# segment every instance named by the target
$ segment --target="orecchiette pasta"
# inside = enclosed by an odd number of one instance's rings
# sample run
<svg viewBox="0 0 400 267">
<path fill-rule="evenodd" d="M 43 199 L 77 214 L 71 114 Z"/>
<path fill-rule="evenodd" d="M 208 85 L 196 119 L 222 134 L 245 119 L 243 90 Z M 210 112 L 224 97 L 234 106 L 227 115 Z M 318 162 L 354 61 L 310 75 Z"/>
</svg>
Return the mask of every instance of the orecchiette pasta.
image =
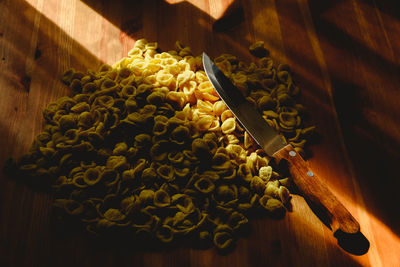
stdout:
<svg viewBox="0 0 400 267">
<path fill-rule="evenodd" d="M 272 169 L 267 158 L 216 93 L 203 70 L 200 56 L 193 56 L 190 48 L 177 41 L 176 49 L 168 52 L 159 52 L 157 42 L 150 43 L 145 39 L 139 39 L 126 57 L 112 66 L 103 65 L 96 71 L 79 72 L 74 69 L 67 70 L 61 79 L 74 93 L 73 97 L 63 97 L 49 104 L 42 112 L 46 122 L 45 130 L 36 137 L 29 152 L 17 161 L 8 160 L 4 169 L 7 174 L 17 173 L 24 177 L 29 176 L 32 183 L 51 185 L 55 195 L 54 206 L 63 216 L 74 216 L 80 219 L 90 233 L 101 234 L 117 229 L 141 240 L 157 239 L 164 243 L 171 243 L 176 237 L 189 234 L 197 238 L 201 244 L 212 244 L 220 250 L 227 250 L 233 247 L 241 228 L 247 224 L 250 211 L 259 211 L 262 206 L 267 213 L 281 212 L 290 198 L 290 179 L 281 175 Z M 266 122 L 279 131 L 284 139 L 294 146 L 297 152 L 303 153 L 308 138 L 316 127 L 304 127 L 302 117 L 305 108 L 295 102 L 299 89 L 293 82 L 289 66 L 281 63 L 276 69 L 261 41 L 250 46 L 250 52 L 259 58 L 256 63 L 247 64 L 232 55 L 224 54 L 216 58 L 215 62 L 262 115 Z"/>
</svg>

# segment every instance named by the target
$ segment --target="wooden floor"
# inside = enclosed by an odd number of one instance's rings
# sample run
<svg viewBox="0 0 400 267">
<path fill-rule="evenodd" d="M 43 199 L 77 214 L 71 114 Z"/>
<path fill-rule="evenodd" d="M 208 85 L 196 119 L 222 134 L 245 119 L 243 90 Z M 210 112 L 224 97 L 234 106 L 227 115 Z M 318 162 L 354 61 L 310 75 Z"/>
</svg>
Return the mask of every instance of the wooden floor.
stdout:
<svg viewBox="0 0 400 267">
<path fill-rule="evenodd" d="M 162 50 L 171 50 L 177 39 L 192 47 L 195 55 L 205 51 L 212 56 L 227 52 L 250 60 L 247 48 L 254 41 L 263 40 L 277 62 L 288 63 L 293 69 L 297 83 L 303 92 L 301 101 L 310 110 L 310 119 L 318 128 L 320 140 L 310 147 L 313 155 L 308 161 L 313 170 L 326 182 L 360 223 L 362 232 L 369 242 L 369 249 L 358 251 L 356 247 L 339 246 L 331 232 L 314 214 L 299 195 L 292 198 L 293 210 L 281 220 L 263 219 L 252 222 L 253 231 L 249 237 L 240 239 L 235 251 L 228 255 L 220 255 L 214 250 L 198 250 L 179 248 L 166 252 L 152 252 L 107 246 L 95 245 L 83 235 L 67 230 L 62 235 L 50 220 L 52 197 L 47 194 L 34 191 L 0 174 L 0 266 L 240 266 L 400 266 L 400 107 L 400 5 L 397 0 L 338 0 L 334 1 L 300 0 L 237 0 L 232 6 L 242 6 L 244 18 L 242 22 L 227 31 L 212 31 L 212 24 L 230 9 L 231 0 L 144 1 L 122 0 L 0 0 L 0 166 L 10 156 L 18 156 L 26 152 L 34 137 L 43 127 L 42 108 L 51 101 L 70 93 L 59 79 L 61 73 L 70 66 L 82 70 L 98 67 L 101 62 L 112 63 L 125 56 L 139 38 L 157 41 Z"/>
</svg>

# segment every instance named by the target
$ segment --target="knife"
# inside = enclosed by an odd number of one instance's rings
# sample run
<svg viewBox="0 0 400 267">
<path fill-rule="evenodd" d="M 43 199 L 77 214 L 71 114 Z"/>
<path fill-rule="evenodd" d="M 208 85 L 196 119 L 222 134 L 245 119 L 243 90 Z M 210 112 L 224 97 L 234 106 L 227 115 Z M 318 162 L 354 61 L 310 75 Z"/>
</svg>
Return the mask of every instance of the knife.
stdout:
<svg viewBox="0 0 400 267">
<path fill-rule="evenodd" d="M 329 189 L 325 183 L 309 168 L 306 162 L 294 149 L 291 144 L 286 144 L 275 129 L 268 125 L 261 115 L 250 102 L 248 102 L 242 94 L 207 55 L 203 52 L 203 65 L 205 72 L 211 83 L 220 97 L 246 130 L 266 153 L 270 157 L 274 158 L 277 163 L 284 161 L 287 165 L 293 181 L 302 195 L 307 201 L 309 205 L 318 211 L 317 215 L 324 219 L 336 237 L 346 234 L 357 234 L 360 230 L 360 225 L 344 206 Z"/>
</svg>

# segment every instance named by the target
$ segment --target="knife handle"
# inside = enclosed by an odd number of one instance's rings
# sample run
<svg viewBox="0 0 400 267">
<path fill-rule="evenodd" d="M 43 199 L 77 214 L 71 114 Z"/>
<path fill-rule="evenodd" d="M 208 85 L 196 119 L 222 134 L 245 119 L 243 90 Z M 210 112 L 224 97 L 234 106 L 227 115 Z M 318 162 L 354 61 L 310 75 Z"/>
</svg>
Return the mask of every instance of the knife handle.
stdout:
<svg viewBox="0 0 400 267">
<path fill-rule="evenodd" d="M 293 180 L 299 190 L 303 196 L 309 203 L 312 206 L 317 209 L 317 211 L 322 213 L 323 218 L 327 219 L 327 222 L 331 228 L 335 236 L 342 233 L 349 234 L 354 234 L 358 233 L 360 229 L 360 225 L 350 213 L 328 188 L 324 182 L 320 179 L 311 171 L 306 162 L 293 148 L 290 144 L 274 153 L 273 156 L 278 163 L 283 159 L 288 162 L 288 167 Z"/>
</svg>

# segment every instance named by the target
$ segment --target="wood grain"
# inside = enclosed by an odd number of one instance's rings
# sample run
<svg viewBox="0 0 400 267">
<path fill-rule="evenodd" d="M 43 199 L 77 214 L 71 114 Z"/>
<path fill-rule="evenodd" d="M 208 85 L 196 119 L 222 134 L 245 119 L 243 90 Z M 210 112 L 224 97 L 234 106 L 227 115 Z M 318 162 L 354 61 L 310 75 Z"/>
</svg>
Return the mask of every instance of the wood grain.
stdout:
<svg viewBox="0 0 400 267">
<path fill-rule="evenodd" d="M 247 237 L 239 239 L 236 250 L 228 255 L 220 255 L 214 250 L 196 250 L 185 248 L 177 248 L 170 251 L 146 251 L 124 247 L 97 244 L 73 229 L 58 228 L 50 219 L 52 198 L 49 194 L 35 191 L 16 181 L 0 175 L 0 266 L 250 266 L 400 266 L 400 217 L 396 206 L 400 202 L 398 164 L 400 160 L 400 109 L 396 108 L 400 100 L 400 11 L 396 0 L 317 1 L 313 0 L 235 0 L 243 8 L 244 21 L 225 32 L 212 32 L 213 22 L 221 17 L 233 1 L 223 0 L 151 1 L 107 0 L 1 0 L 0 5 L 0 123 L 1 166 L 9 156 L 21 156 L 44 125 L 41 110 L 51 101 L 71 93 L 59 80 L 61 73 L 70 66 L 80 70 L 97 68 L 101 62 L 112 63 L 126 55 L 137 39 L 144 37 L 152 41 L 157 41 L 162 50 L 172 49 L 175 41 L 180 40 L 191 47 L 196 54 L 206 51 L 211 57 L 227 52 L 246 60 L 252 59 L 246 48 L 254 41 L 263 40 L 277 62 L 288 63 L 302 92 L 301 101 L 310 111 L 310 121 L 317 125 L 320 140 L 310 146 L 311 156 L 308 163 L 360 223 L 361 231 L 370 243 L 369 251 L 361 253 L 342 248 L 327 227 L 312 212 L 301 196 L 294 195 L 291 201 L 292 209 L 282 220 L 260 219 L 252 221 L 253 232 Z"/>
<path fill-rule="evenodd" d="M 274 153 L 273 157 L 280 165 L 285 164 L 289 171 L 293 181 L 300 193 L 308 203 L 310 207 L 315 209 L 317 216 L 323 218 L 325 222 L 333 232 L 336 237 L 341 234 L 350 235 L 357 234 L 360 230 L 360 225 L 343 205 L 330 190 L 323 181 L 309 168 L 307 163 L 300 154 L 296 153 L 292 145 L 289 144 Z"/>
</svg>

